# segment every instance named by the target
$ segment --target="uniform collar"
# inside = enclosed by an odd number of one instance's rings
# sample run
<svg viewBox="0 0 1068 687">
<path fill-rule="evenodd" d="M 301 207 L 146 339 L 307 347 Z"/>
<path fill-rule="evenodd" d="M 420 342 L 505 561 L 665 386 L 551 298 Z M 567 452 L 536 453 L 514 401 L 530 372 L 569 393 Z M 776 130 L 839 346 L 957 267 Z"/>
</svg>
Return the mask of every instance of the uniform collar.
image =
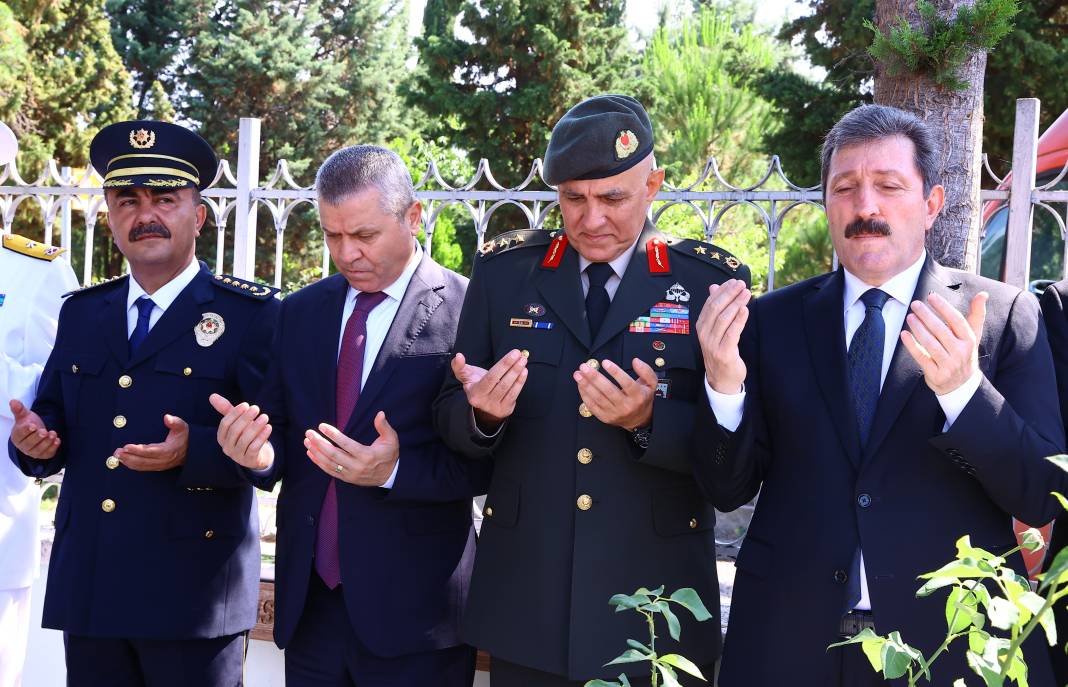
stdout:
<svg viewBox="0 0 1068 687">
<path fill-rule="evenodd" d="M 185 288 L 190 284 L 200 271 L 200 263 L 193 257 L 185 269 L 151 295 L 146 292 L 131 274 L 127 303 L 127 311 L 133 308 L 137 299 L 143 296 L 149 296 L 155 305 L 165 312 L 168 308 Z"/>
</svg>

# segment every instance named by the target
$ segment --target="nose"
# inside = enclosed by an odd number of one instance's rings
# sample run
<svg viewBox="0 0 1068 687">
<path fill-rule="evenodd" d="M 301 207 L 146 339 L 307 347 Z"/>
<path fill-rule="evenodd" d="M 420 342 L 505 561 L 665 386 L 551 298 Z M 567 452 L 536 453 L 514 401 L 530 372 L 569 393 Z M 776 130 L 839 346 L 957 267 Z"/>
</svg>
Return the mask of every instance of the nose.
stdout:
<svg viewBox="0 0 1068 687">
<path fill-rule="evenodd" d="M 362 251 L 357 241 L 344 237 L 340 243 L 339 250 L 339 257 L 341 261 L 346 264 L 350 264 L 362 258 Z"/>
<path fill-rule="evenodd" d="M 876 195 L 873 188 L 867 184 L 862 184 L 857 188 L 856 203 L 856 209 L 858 216 L 864 219 L 871 219 L 880 216 L 880 210 Z"/>
<path fill-rule="evenodd" d="M 597 229 L 604 225 L 605 221 L 605 213 L 603 204 L 594 200 L 588 203 L 586 208 L 579 222 L 579 228 L 586 231 Z"/>
</svg>

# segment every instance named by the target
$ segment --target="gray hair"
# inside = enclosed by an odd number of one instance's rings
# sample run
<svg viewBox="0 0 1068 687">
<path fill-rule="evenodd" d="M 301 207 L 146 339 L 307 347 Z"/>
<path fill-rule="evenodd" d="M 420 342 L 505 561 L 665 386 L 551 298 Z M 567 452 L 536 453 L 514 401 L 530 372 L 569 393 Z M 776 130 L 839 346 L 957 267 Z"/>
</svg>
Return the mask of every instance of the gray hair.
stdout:
<svg viewBox="0 0 1068 687">
<path fill-rule="evenodd" d="M 824 195 L 826 195 L 831 158 L 836 151 L 842 148 L 871 142 L 895 136 L 902 136 L 912 141 L 915 150 L 914 159 L 916 169 L 922 175 L 924 198 L 928 197 L 932 188 L 940 183 L 938 164 L 940 149 L 934 130 L 914 114 L 894 107 L 879 105 L 862 105 L 843 116 L 826 135 L 821 151 L 821 183 Z"/>
<path fill-rule="evenodd" d="M 337 205 L 349 196 L 373 188 L 380 191 L 382 210 L 400 219 L 415 200 L 412 179 L 402 159 L 394 152 L 382 147 L 371 145 L 356 145 L 339 149 L 326 159 L 317 172 L 315 185 L 320 202 Z"/>
</svg>

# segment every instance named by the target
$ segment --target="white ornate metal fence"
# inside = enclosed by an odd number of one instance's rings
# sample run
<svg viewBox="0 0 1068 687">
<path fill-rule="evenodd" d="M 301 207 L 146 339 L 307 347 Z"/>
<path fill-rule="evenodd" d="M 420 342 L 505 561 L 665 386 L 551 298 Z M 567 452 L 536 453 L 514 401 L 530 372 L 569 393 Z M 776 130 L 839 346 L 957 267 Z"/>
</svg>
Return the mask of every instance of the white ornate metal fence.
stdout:
<svg viewBox="0 0 1068 687">
<path fill-rule="evenodd" d="M 240 124 L 236 175 L 228 160 L 222 160 L 212 185 L 203 194 L 216 226 L 214 269 L 282 285 L 284 235 L 292 212 L 303 203 L 316 205 L 314 189 L 295 182 L 284 159 L 279 161 L 270 177 L 260 183 L 260 120 L 245 117 Z M 708 240 L 714 240 L 724 215 L 734 208 L 749 207 L 764 225 L 769 253 L 767 290 L 775 288 L 775 262 L 778 238 L 789 213 L 805 204 L 823 208 L 820 187 L 799 187 L 786 176 L 777 157 L 771 159 L 763 176 L 753 184 L 735 186 L 724 177 L 715 158 L 709 159 L 698 179 L 681 188 L 665 184 L 652 209 L 654 221 L 672 206 L 683 206 L 694 214 Z M 86 228 L 81 279 L 86 284 L 104 275 L 94 275 L 92 255 L 99 214 L 105 210 L 98 176 L 90 169 L 75 176 L 70 169 L 51 161 L 37 178 L 27 182 L 13 162 L 0 169 L 0 217 L 3 233 L 10 233 L 17 209 L 25 202 L 37 203 L 43 222 L 42 241 L 70 249 L 75 210 Z M 442 211 L 453 205 L 464 208 L 473 222 L 480 248 L 493 214 L 505 206 L 518 208 L 530 228 L 540 228 L 556 204 L 556 193 L 541 180 L 541 160 L 536 160 L 523 182 L 509 189 L 496 181 L 486 160 L 481 161 L 471 179 L 459 186 L 449 185 L 431 161 L 417 184 L 417 196 L 424 204 L 425 248 L 430 251 L 433 232 Z M 997 188 L 981 191 L 982 201 L 1008 201 L 1010 212 L 1006 253 L 1006 281 L 1022 287 L 1027 286 L 1032 215 L 1036 206 L 1054 215 L 1064 237 L 1066 221 L 1050 203 L 1068 203 L 1068 191 L 1052 190 L 1068 171 L 1041 187 L 1035 185 L 1036 144 L 1038 133 L 1038 100 L 1018 100 L 1012 181 L 1008 183 L 994 174 L 984 160 L 984 166 Z M 258 226 L 258 207 L 266 208 L 276 236 L 273 275 L 254 273 Z M 233 242 L 232 265 L 224 265 L 228 240 Z M 325 248 L 321 257 L 322 275 L 329 273 L 329 263 Z"/>
</svg>

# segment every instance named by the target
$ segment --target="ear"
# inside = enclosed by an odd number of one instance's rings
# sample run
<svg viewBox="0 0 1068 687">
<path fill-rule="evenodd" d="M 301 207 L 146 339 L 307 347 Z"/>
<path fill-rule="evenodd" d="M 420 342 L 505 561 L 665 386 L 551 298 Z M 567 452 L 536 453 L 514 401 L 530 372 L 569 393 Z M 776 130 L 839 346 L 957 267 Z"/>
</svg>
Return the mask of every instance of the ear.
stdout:
<svg viewBox="0 0 1068 687">
<path fill-rule="evenodd" d="M 662 168 L 651 170 L 646 181 L 646 194 L 645 201 L 651 202 L 660 190 L 664 182 L 665 176 L 665 170 Z"/>
<path fill-rule="evenodd" d="M 206 214 L 207 210 L 206 205 L 202 202 L 196 206 L 196 235 L 199 236 L 202 228 L 206 220 Z"/>
<path fill-rule="evenodd" d="M 420 202 L 416 199 L 412 204 L 405 212 L 405 219 L 408 225 L 409 230 L 412 236 L 417 236 L 420 229 L 420 222 L 422 215 L 422 207 Z"/>
<path fill-rule="evenodd" d="M 935 185 L 932 189 L 925 202 L 926 206 L 926 225 L 925 229 L 929 230 L 945 205 L 945 188 L 941 185 Z"/>
</svg>

